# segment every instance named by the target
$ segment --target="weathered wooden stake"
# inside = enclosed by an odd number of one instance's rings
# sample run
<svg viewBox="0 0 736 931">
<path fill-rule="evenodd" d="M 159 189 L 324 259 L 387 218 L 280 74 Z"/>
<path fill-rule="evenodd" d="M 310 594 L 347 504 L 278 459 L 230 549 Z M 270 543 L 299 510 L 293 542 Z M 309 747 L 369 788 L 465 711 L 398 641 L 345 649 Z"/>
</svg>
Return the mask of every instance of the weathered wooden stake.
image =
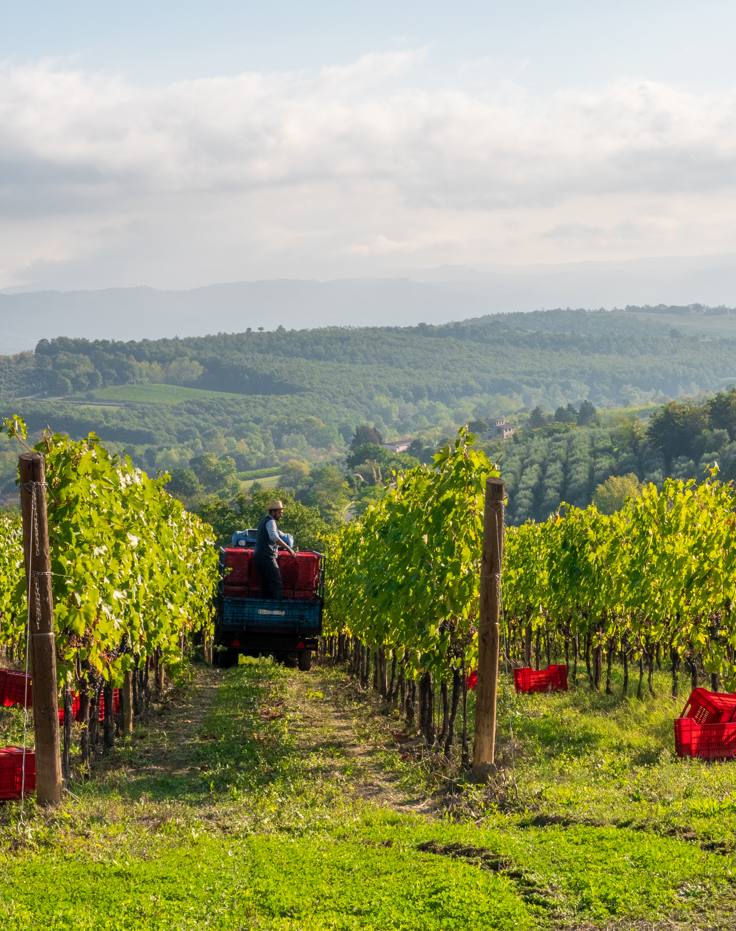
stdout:
<svg viewBox="0 0 736 931">
<path fill-rule="evenodd" d="M 499 647 L 499 628 L 501 585 L 501 573 L 504 537 L 504 509 L 505 483 L 501 478 L 487 478 L 485 498 L 484 536 L 481 567 L 480 604 L 478 638 L 479 653 L 476 701 L 475 735 L 473 753 L 473 773 L 476 778 L 486 778 L 495 766 L 495 748 Z"/>
<path fill-rule="evenodd" d="M 133 672 L 129 670 L 124 673 L 124 678 L 122 694 L 123 718 L 123 729 L 122 733 L 124 738 L 133 734 L 133 722 L 134 718 L 133 705 Z"/>
<path fill-rule="evenodd" d="M 19 464 L 25 569 L 29 599 L 31 640 L 29 652 L 32 666 L 33 708 L 35 738 L 36 782 L 37 801 L 41 805 L 57 805 L 62 799 L 62 776 L 61 769 L 53 603 L 46 502 L 45 461 L 42 454 L 34 451 L 22 453 L 19 458 Z"/>
<path fill-rule="evenodd" d="M 72 715 L 73 700 L 71 691 L 67 683 L 65 684 L 63 690 L 64 715 L 62 769 L 62 775 L 64 784 L 68 786 L 71 778 L 71 752 L 72 730 Z"/>
</svg>

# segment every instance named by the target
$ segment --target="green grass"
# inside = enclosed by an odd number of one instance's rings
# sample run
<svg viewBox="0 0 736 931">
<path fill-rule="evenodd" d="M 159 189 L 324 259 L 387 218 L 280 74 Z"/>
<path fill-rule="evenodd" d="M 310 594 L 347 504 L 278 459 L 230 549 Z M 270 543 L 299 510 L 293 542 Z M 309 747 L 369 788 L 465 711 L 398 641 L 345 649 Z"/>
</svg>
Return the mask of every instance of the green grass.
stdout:
<svg viewBox="0 0 736 931">
<path fill-rule="evenodd" d="M 242 395 L 161 384 L 142 384 L 115 386 L 94 391 L 94 399 L 98 400 L 175 405 L 186 401 L 208 399 L 237 398 L 242 399 Z"/>
<path fill-rule="evenodd" d="M 3 879 L 16 887 L 6 911 L 12 917 L 6 928 L 94 929 L 103 928 L 127 929 L 214 928 L 376 928 L 462 929 L 466 926 L 468 909 L 488 927 L 531 928 L 531 914 L 514 893 L 509 881 L 460 862 L 450 867 L 440 859 L 403 850 L 372 849 L 357 841 L 337 841 L 323 837 L 261 836 L 226 840 L 202 839 L 167 852 L 153 861 L 93 862 L 72 858 L 20 861 L 14 874 L 6 873 Z"/>
<path fill-rule="evenodd" d="M 78 787 L 59 813 L 42 815 L 30 805 L 25 828 L 18 826 L 16 804 L 0 813 L 0 910 L 5 928 L 98 929 L 442 929 L 541 929 L 564 927 L 629 927 L 654 918 L 682 927 L 729 927 L 736 868 L 729 841 L 736 821 L 736 779 L 730 766 L 676 761 L 670 736 L 672 716 L 681 703 L 664 698 L 665 674 L 655 680 L 660 697 L 639 702 L 579 690 L 560 695 L 520 696 L 514 699 L 516 795 L 511 774 L 508 717 L 502 704 L 499 745 L 506 768 L 491 786 L 475 786 L 449 774 L 457 804 L 441 794 L 444 805 L 428 816 L 397 797 L 394 807 L 376 805 L 361 795 L 370 776 L 337 738 L 328 714 L 333 690 L 345 679 L 339 670 L 302 675 L 261 660 L 231 669 L 224 677 L 213 708 L 201 724 L 188 757 L 163 765 L 182 743 L 174 730 L 157 766 L 141 765 L 151 735 L 143 727 L 96 780 Z M 418 766 L 386 750 L 387 772 L 416 791 Z M 355 699 L 350 706 L 377 733 L 395 725 Z"/>
<path fill-rule="evenodd" d="M 241 472 L 236 473 L 238 479 L 245 481 L 253 479 L 267 478 L 279 475 L 281 470 L 279 466 L 275 467 L 266 468 Z"/>
<path fill-rule="evenodd" d="M 642 415 L 650 415 L 659 410 L 663 406 L 656 404 L 643 405 L 626 407 L 615 407 L 599 410 L 599 418 L 604 427 L 616 415 L 622 415 L 633 419 L 635 418 L 640 419 Z"/>
<path fill-rule="evenodd" d="M 612 696 L 591 692 L 580 676 L 577 689 L 555 695 L 511 695 L 511 719 L 514 729 L 514 763 L 519 774 L 518 796 L 504 802 L 526 822 L 540 817 L 584 824 L 604 823 L 699 839 L 703 844 L 736 851 L 736 769 L 734 763 L 679 759 L 675 754 L 673 719 L 680 715 L 686 698 L 671 699 L 671 676 L 664 672 L 654 675 L 655 699 L 647 694 L 642 702 L 635 698 L 636 681 L 627 698 L 622 698 L 620 672 L 614 669 Z M 499 742 L 502 762 L 510 768 L 512 762 L 507 705 L 504 700 L 499 709 Z M 680 692 L 689 695 L 689 684 L 681 677 Z"/>
<path fill-rule="evenodd" d="M 280 475 L 268 476 L 270 477 L 246 480 L 241 482 L 241 489 L 246 493 L 254 484 L 258 484 L 261 488 L 268 489 L 279 487 L 280 479 Z"/>
</svg>

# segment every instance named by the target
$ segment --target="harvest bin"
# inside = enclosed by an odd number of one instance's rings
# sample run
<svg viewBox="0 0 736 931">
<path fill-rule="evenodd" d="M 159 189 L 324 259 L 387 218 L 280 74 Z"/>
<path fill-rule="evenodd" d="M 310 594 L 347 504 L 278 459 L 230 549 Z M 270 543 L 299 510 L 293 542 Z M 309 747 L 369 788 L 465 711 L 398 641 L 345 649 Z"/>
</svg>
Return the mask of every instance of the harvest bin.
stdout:
<svg viewBox="0 0 736 931">
<path fill-rule="evenodd" d="M 18 704 L 22 705 L 27 696 L 27 707 L 32 707 L 32 693 L 30 676 L 18 671 L 5 669 L 0 669 L 0 706 L 8 707 Z"/>
<path fill-rule="evenodd" d="M 702 688 L 696 688 L 690 695 L 682 712 L 682 716 L 674 721 L 674 728 L 676 752 L 681 757 L 694 757 L 702 759 L 723 759 L 736 757 L 736 695 L 710 692 Z"/>
<path fill-rule="evenodd" d="M 27 707 L 31 708 L 33 704 L 32 679 L 29 674 L 12 670 L 0 669 L 0 706 L 9 707 L 15 705 L 23 706 L 24 698 L 27 699 Z M 72 703 L 73 719 L 79 721 L 80 701 L 79 692 L 74 692 Z M 103 693 L 101 691 L 98 706 L 99 720 L 103 722 L 105 706 Z M 113 689 L 113 713 L 117 713 L 119 706 L 119 689 Z M 59 702 L 59 722 L 63 724 L 64 718 L 63 705 Z"/>
<path fill-rule="evenodd" d="M 23 780 L 23 749 L 19 747 L 0 748 L 0 800 L 20 799 L 21 795 L 21 789 L 24 784 L 24 795 L 35 790 L 36 782 L 36 774 L 35 753 L 31 750 L 26 750 L 25 759 L 25 780 Z"/>
<path fill-rule="evenodd" d="M 715 693 L 702 688 L 695 688 L 688 699 L 680 717 L 694 720 L 697 724 L 710 724 L 730 722 L 736 718 L 736 695 L 725 693 Z"/>
<path fill-rule="evenodd" d="M 74 692 L 72 698 L 72 718 L 76 721 L 81 721 L 80 710 L 80 692 Z M 104 694 L 101 692 L 99 696 L 98 709 L 98 718 L 101 723 L 104 720 L 105 708 L 105 701 Z M 117 714 L 119 707 L 120 696 L 118 688 L 113 689 L 113 714 Z M 59 722 L 63 724 L 65 715 L 63 706 L 60 701 L 59 714 Z"/>
<path fill-rule="evenodd" d="M 696 757 L 702 759 L 719 759 L 732 758 L 736 756 L 736 722 L 730 722 L 710 724 L 698 724 L 693 718 L 681 718 L 674 721 L 676 752 L 681 757 Z"/>
<path fill-rule="evenodd" d="M 531 692 L 568 691 L 568 685 L 567 667 L 563 665 L 551 665 L 547 669 L 536 671 L 530 668 L 514 669 L 514 684 L 517 692 Z"/>
</svg>

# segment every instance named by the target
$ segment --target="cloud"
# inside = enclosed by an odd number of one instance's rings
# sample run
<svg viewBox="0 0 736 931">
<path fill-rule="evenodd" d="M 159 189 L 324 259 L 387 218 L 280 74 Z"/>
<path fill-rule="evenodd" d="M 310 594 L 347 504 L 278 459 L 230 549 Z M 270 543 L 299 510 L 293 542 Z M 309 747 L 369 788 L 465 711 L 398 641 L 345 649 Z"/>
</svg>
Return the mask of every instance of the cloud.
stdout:
<svg viewBox="0 0 736 931">
<path fill-rule="evenodd" d="M 631 256 L 686 246 L 689 252 L 736 247 L 732 203 L 736 173 L 736 92 L 699 96 L 674 87 L 643 81 L 620 82 L 601 89 L 571 88 L 540 100 L 518 86 L 426 89 L 412 83 L 412 69 L 427 58 L 427 49 L 367 55 L 350 64 L 326 68 L 318 73 L 254 73 L 138 88 L 115 75 L 85 73 L 48 62 L 0 69 L 0 244 L 5 258 L 0 287 L 25 281 L 65 282 L 63 268 L 73 269 L 76 282 L 91 274 L 96 284 L 117 267 L 115 283 L 146 283 L 173 286 L 268 273 L 353 274 L 371 257 L 412 254 L 418 262 L 577 259 L 615 247 L 617 257 L 626 257 L 626 230 L 634 230 Z"/>
</svg>

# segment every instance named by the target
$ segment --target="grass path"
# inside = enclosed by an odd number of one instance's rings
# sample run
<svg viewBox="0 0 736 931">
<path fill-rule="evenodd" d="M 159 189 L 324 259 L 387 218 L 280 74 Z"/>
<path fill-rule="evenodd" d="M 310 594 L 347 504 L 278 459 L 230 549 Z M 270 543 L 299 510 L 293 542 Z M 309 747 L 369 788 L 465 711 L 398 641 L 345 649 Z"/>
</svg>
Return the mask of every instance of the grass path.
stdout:
<svg viewBox="0 0 736 931">
<path fill-rule="evenodd" d="M 356 700 L 349 678 L 343 671 L 317 667 L 309 673 L 291 677 L 288 681 L 288 702 L 291 714 L 295 717 L 297 746 L 302 754 L 315 760 L 327 751 L 332 759 L 341 759 L 341 767 L 331 769 L 333 777 L 342 781 L 347 790 L 378 806 L 390 808 L 398 811 L 429 812 L 435 809 L 434 801 L 414 785 L 410 786 L 395 769 L 387 767 L 387 757 L 396 757 L 396 747 L 390 732 L 402 726 L 398 720 L 385 717 L 382 727 L 366 727 L 369 710 L 367 703 Z"/>
<path fill-rule="evenodd" d="M 105 758 L 95 774 L 95 782 L 101 788 L 115 789 L 133 795 L 148 791 L 175 797 L 192 789 L 192 781 L 198 770 L 198 750 L 205 736 L 202 732 L 205 722 L 214 705 L 218 690 L 222 682 L 224 671 L 216 667 L 200 666 L 195 668 L 194 686 L 181 692 L 176 692 L 152 712 L 147 726 L 140 728 L 133 749 Z"/>
</svg>

